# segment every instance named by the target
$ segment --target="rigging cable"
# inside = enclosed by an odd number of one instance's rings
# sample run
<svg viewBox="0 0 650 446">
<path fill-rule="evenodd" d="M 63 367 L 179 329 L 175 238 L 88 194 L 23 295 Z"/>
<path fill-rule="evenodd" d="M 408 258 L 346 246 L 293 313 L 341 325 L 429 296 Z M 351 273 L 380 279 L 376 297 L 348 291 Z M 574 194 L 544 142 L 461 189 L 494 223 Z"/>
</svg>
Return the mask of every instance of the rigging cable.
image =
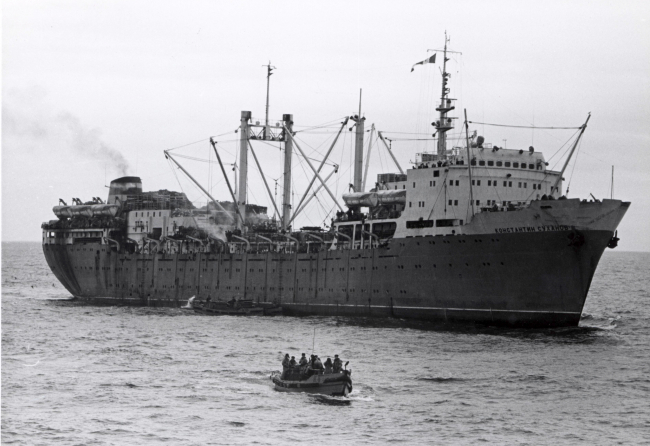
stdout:
<svg viewBox="0 0 650 446">
<path fill-rule="evenodd" d="M 562 157 L 560 157 L 550 169 L 546 169 L 543 177 L 541 181 L 542 182 L 544 182 L 547 177 L 548 177 L 550 173 L 560 161 Z M 573 136 L 575 136 L 577 132 L 576 132 L 553 154 L 549 160 L 550 161 L 558 152 L 559 154 L 560 150 L 572 140 Z M 526 199 L 526 201 L 529 201 L 536 192 L 532 191 Z M 565 154 L 570 150 L 570 146 L 568 146 L 564 152 Z M 551 193 L 552 195 L 552 191 L 551 189 Z"/>
<path fill-rule="evenodd" d="M 469 124 L 474 124 L 491 126 L 502 127 L 515 128 L 538 129 L 554 130 L 558 129 L 562 130 L 571 129 L 577 129 L 579 130 L 583 127 L 557 127 L 531 126 L 523 126 L 511 125 L 501 124 L 485 123 L 473 121 L 468 121 Z"/>
<path fill-rule="evenodd" d="M 208 142 L 210 138 L 203 138 L 203 139 L 185 144 L 183 145 L 167 149 L 165 150 L 170 151 L 185 147 L 202 142 Z M 211 138 L 215 138 L 226 135 L 227 134 L 234 133 L 238 132 L 236 128 L 234 131 L 230 131 L 219 135 L 214 136 Z"/>
</svg>

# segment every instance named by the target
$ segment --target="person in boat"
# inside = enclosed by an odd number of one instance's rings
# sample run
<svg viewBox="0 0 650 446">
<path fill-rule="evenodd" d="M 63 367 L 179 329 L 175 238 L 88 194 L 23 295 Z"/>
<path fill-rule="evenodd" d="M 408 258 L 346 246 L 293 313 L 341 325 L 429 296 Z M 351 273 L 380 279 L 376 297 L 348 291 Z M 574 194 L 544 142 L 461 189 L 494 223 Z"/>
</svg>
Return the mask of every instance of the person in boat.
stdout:
<svg viewBox="0 0 650 446">
<path fill-rule="evenodd" d="M 335 358 L 333 362 L 333 372 L 336 373 L 340 373 L 342 369 L 343 366 L 342 361 L 337 354 L 336 356 L 335 354 Z"/>
<path fill-rule="evenodd" d="M 304 352 L 303 354 L 302 352 L 302 356 L 299 361 L 299 365 L 302 367 L 306 366 L 308 363 L 308 361 Z"/>
<path fill-rule="evenodd" d="M 297 363 L 295 359 L 295 356 L 291 356 L 289 363 L 290 368 L 294 369 L 297 365 Z"/>
<path fill-rule="evenodd" d="M 318 356 L 316 356 L 316 358 L 314 362 L 314 369 L 319 371 L 324 369 L 324 368 L 323 364 Z"/>
<path fill-rule="evenodd" d="M 324 364 L 325 370 L 324 374 L 331 374 L 333 369 L 333 364 L 331 358 L 328 357 Z"/>
<path fill-rule="evenodd" d="M 290 367 L 290 361 L 289 354 L 286 354 L 282 362 L 283 371 L 282 372 L 281 379 L 284 379 L 285 376 Z"/>
</svg>

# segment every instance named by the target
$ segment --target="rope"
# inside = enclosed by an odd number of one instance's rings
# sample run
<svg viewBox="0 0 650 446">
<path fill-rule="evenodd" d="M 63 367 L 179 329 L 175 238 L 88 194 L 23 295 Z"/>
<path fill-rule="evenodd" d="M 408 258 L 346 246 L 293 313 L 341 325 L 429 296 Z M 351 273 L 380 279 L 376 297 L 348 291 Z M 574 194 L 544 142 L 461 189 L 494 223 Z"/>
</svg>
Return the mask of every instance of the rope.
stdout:
<svg viewBox="0 0 650 446">
<path fill-rule="evenodd" d="M 295 133 L 307 132 L 314 129 L 327 128 L 338 128 L 338 126 L 333 126 L 332 124 L 336 123 L 337 121 L 340 122 L 341 120 L 345 120 L 347 116 L 341 117 L 343 118 L 333 120 L 320 125 L 304 128 L 306 129 L 295 131 Z M 298 127 L 300 126 L 295 126 Z"/>
<path fill-rule="evenodd" d="M 166 150 L 170 151 L 185 147 L 202 142 L 204 142 L 209 141 L 209 137 L 208 139 L 203 138 L 203 139 L 189 143 L 179 146 L 168 149 Z M 212 137 L 212 138 L 216 138 L 228 134 L 236 132 L 238 130 L 233 130 L 235 131 L 231 131 L 218 135 Z"/>
<path fill-rule="evenodd" d="M 499 124 L 485 123 L 472 121 L 468 121 L 468 123 L 473 124 L 493 126 L 500 127 L 518 128 L 537 129 L 581 129 L 582 127 L 583 126 L 577 127 L 551 127 L 531 126 L 527 126 L 507 125 Z"/>
</svg>

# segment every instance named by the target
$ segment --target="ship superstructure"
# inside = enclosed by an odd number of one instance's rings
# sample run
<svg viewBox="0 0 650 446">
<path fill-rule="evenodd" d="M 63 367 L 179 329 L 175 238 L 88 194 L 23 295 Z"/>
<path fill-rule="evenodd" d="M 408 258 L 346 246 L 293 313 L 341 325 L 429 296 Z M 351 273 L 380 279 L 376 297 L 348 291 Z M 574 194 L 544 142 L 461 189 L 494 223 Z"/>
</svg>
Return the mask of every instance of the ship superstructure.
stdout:
<svg viewBox="0 0 650 446">
<path fill-rule="evenodd" d="M 58 219 L 43 224 L 44 254 L 55 275 L 74 296 L 104 303 L 180 306 L 190 298 L 219 300 L 252 299 L 260 305 L 280 305 L 286 314 L 385 316 L 532 326 L 576 326 L 603 249 L 616 246 L 615 230 L 630 204 L 619 200 L 579 200 L 562 196 L 562 178 L 568 159 L 560 171 L 549 170 L 543 155 L 534 149 L 510 150 L 492 145 L 473 132 L 465 118 L 463 143 L 449 148 L 446 133 L 455 127 L 454 100 L 448 97 L 447 40 L 443 51 L 442 92 L 436 121 L 437 151 L 418 153 L 412 168 L 403 171 L 381 132 L 377 135 L 396 165 L 396 172 L 379 174 L 373 187 L 366 191 L 367 167 L 363 169 L 364 118 L 360 112 L 342 121 L 338 135 L 319 164 L 308 158 L 294 136 L 292 114 L 284 114 L 282 121 L 270 126 L 267 114 L 264 124 L 252 120 L 252 112 L 242 111 L 239 130 L 239 182 L 236 188 L 228 181 L 216 141 L 210 140 L 227 184 L 228 202 L 215 200 L 181 165 L 172 152 L 164 154 L 195 182 L 210 200 L 206 207 L 197 208 L 181 193 L 167 191 L 143 192 L 139 177 L 124 177 L 113 181 L 106 204 L 98 197 L 89 202 L 61 203 L 53 209 Z M 353 191 L 342 196 L 347 208 L 340 207 L 328 230 L 315 227 L 292 231 L 292 224 L 318 190 L 323 190 L 338 204 L 327 183 L 336 170 L 325 172 L 326 161 L 340 134 L 351 120 L 356 129 Z M 252 145 L 256 140 L 273 141 L 284 145 L 283 202 L 276 204 Z M 248 203 L 246 194 L 249 165 L 257 166 L 278 219 L 268 217 L 266 208 Z M 293 156 L 302 156 L 314 176 L 295 208 L 291 204 L 291 169 Z M 588 123 L 584 123 L 571 149 L 569 159 Z M 269 62 L 267 80 L 274 68 Z"/>
</svg>

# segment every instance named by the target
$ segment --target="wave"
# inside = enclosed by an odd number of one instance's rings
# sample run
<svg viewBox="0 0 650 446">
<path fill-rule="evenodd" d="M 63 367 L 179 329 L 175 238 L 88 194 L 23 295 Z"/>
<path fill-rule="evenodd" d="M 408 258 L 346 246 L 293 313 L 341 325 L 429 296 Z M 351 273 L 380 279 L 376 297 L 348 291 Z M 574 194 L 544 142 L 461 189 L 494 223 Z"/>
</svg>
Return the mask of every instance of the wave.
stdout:
<svg viewBox="0 0 650 446">
<path fill-rule="evenodd" d="M 415 379 L 419 381 L 440 382 L 438 383 L 455 382 L 461 382 L 468 381 L 470 380 L 466 378 L 448 377 L 438 377 L 422 376 L 420 377 L 416 377 Z"/>
<path fill-rule="evenodd" d="M 341 397 L 336 397 L 324 395 L 312 394 L 308 394 L 313 403 L 326 405 L 333 406 L 346 406 L 351 404 L 351 400 L 349 398 Z"/>
</svg>

